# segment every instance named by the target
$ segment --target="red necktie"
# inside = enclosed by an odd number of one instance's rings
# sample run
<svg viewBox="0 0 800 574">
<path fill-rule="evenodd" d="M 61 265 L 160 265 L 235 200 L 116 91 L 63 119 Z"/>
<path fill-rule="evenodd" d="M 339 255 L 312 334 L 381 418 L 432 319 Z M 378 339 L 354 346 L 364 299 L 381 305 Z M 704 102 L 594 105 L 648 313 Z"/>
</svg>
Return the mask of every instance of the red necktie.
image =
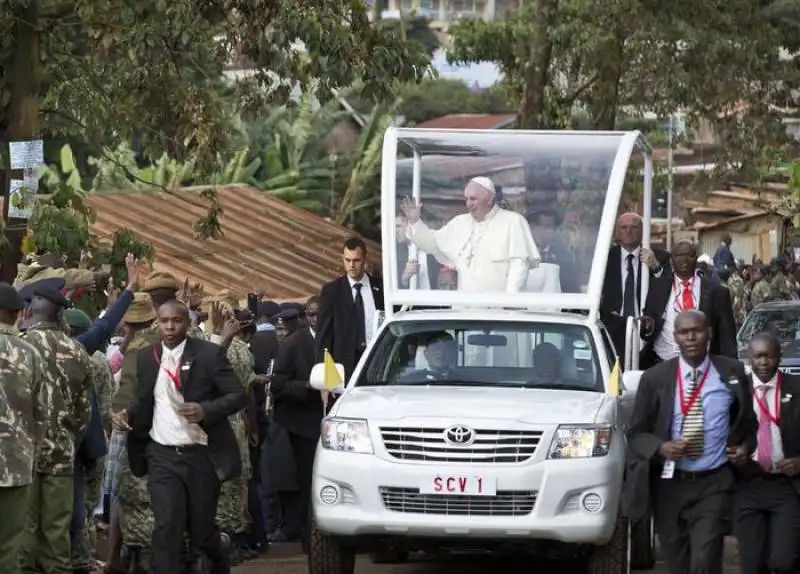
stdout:
<svg viewBox="0 0 800 574">
<path fill-rule="evenodd" d="M 682 299 L 682 305 L 681 303 L 682 310 L 688 310 L 694 308 L 694 303 L 691 284 L 690 280 L 683 280 Z"/>
</svg>

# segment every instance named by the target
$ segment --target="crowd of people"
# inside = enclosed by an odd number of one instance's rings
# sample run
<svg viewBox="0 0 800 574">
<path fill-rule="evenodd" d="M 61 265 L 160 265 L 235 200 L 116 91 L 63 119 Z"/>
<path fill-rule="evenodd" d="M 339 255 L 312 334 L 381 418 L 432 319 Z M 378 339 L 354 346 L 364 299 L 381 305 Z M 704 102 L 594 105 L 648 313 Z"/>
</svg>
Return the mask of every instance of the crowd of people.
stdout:
<svg viewBox="0 0 800 574">
<path fill-rule="evenodd" d="M 278 303 L 250 295 L 246 304 L 227 292 L 205 297 L 199 288 L 128 257 L 126 287 L 120 291 L 108 283 L 108 306 L 95 320 L 75 303 L 106 283 L 98 273 L 63 268 L 58 258 L 46 257 L 21 272 L 16 285 L 0 284 L 0 502 L 5 520 L 0 523 L 0 572 L 89 573 L 100 562 L 107 573 L 229 572 L 231 566 L 266 552 L 270 544 L 302 540 L 307 527 L 313 458 L 324 410 L 322 395 L 307 386 L 317 352 L 313 334 L 321 300 L 315 296 L 305 301 Z M 349 269 L 364 268 L 365 244 L 356 238 Z M 97 556 L 96 530 L 106 531 L 108 555 Z"/>
<path fill-rule="evenodd" d="M 308 540 L 312 468 L 322 418 L 336 397 L 310 388 L 310 370 L 327 349 L 350 376 L 374 334 L 384 307 L 382 280 L 366 273 L 367 245 L 354 237 L 342 245 L 343 274 L 306 301 L 280 304 L 249 293 L 245 302 L 227 291 L 206 297 L 201 288 L 127 257 L 127 285 L 119 292 L 109 282 L 106 310 L 80 309 L 76 303 L 104 283 L 94 272 L 65 269 L 58 257 L 46 256 L 20 273 L 17 285 L 0 284 L 0 509 L 0 573 L 80 574 L 91 571 L 97 524 L 107 531 L 108 555 L 100 557 L 106 573 L 227 573 L 235 563 L 259 556 L 275 543 Z M 729 494 L 736 493 L 734 532 L 740 535 L 744 573 L 782 572 L 800 545 L 800 513 L 786 519 L 787 497 L 800 470 L 800 425 L 795 426 L 794 400 L 800 400 L 800 380 L 777 374 L 781 346 L 767 333 L 751 341 L 753 377 L 741 370 L 735 333 L 749 311 L 761 302 L 800 297 L 798 265 L 785 260 L 746 265 L 733 259 L 729 237 L 712 258 L 699 257 L 696 244 L 680 240 L 667 251 L 642 247 L 643 219 L 629 212 L 617 221 L 617 243 L 609 253 L 600 315 L 620 356 L 624 350 L 627 317 L 637 320 L 643 345 L 639 362 L 646 370 L 627 437 L 640 464 L 628 481 L 629 492 L 652 491 L 631 497 L 632 518 L 652 508 L 671 574 L 721 572 L 721 545 Z M 453 289 L 473 267 L 473 256 L 446 244 L 440 251 L 435 234 L 419 222 L 419 206 L 409 201 L 397 223 L 398 246 L 406 248 L 397 270 L 403 284 L 415 277 L 419 288 Z M 507 216 L 516 234 L 491 287 L 499 291 L 523 290 L 530 260 L 565 264 L 551 232 L 558 220 L 543 212 L 529 218 Z M 499 221 L 490 181 L 472 181 L 465 191 L 469 219 Z M 472 244 L 487 231 L 466 218 L 462 230 Z M 408 258 L 408 243 L 413 238 L 428 249 Z M 676 386 L 694 397 L 688 406 L 674 398 Z M 742 468 L 756 466 L 751 474 L 729 474 L 730 462 Z M 560 283 L 582 289 L 564 267 Z M 792 553 L 769 544 L 792 539 Z M 763 385 L 773 390 L 761 396 L 751 389 Z M 780 433 L 764 438 L 780 418 Z M 475 271 L 472 287 L 488 280 Z M 641 280 L 650 274 L 646 294 Z"/>
</svg>

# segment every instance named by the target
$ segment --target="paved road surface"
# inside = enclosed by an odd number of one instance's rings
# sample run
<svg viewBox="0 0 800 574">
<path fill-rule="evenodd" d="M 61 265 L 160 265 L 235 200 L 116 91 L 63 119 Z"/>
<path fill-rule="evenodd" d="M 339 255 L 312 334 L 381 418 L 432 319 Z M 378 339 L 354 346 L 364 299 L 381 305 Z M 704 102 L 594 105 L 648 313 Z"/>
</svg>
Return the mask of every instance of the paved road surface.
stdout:
<svg viewBox="0 0 800 574">
<path fill-rule="evenodd" d="M 502 560 L 471 555 L 452 559 L 446 563 L 439 562 L 433 563 L 419 559 L 405 565 L 379 566 L 373 565 L 366 556 L 359 559 L 355 574 L 485 574 L 490 571 L 503 572 L 523 571 L 523 568 L 530 571 L 531 562 L 518 560 Z M 300 549 L 295 545 L 281 545 L 273 548 L 268 557 L 249 562 L 234 569 L 234 574 L 307 574 L 306 558 L 300 554 Z M 559 563 L 536 563 L 545 572 L 559 572 L 559 574 L 583 574 L 577 566 L 561 562 Z M 735 563 L 735 543 L 730 539 L 726 545 L 726 567 L 725 574 L 736 574 L 738 570 Z M 638 574 L 666 574 L 666 569 L 660 563 L 655 569 L 647 572 L 642 571 Z"/>
</svg>

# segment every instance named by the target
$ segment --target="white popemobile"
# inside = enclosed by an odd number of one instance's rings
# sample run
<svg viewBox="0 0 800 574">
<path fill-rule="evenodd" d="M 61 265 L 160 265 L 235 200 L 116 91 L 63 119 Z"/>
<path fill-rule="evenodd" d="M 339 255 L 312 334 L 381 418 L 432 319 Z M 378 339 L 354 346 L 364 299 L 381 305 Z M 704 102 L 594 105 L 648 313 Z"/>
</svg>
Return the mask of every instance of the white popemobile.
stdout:
<svg viewBox="0 0 800 574">
<path fill-rule="evenodd" d="M 626 455 L 623 422 L 636 386 L 639 341 L 631 319 L 628 325 L 629 354 L 623 359 L 622 394 L 614 393 L 612 375 L 617 357 L 598 315 L 607 260 L 628 170 L 642 185 L 645 246 L 649 242 L 652 163 L 650 148 L 638 132 L 558 132 L 391 129 L 384 138 L 382 195 L 383 263 L 386 316 L 324 423 L 314 465 L 309 564 L 310 574 L 353 574 L 356 553 L 370 551 L 375 562 L 403 561 L 411 551 L 441 552 L 453 549 L 563 551 L 584 559 L 591 574 L 619 574 L 653 565 L 653 539 L 650 521 L 632 528 L 620 510 Z M 480 274 L 518 273 L 521 260 L 528 269 L 527 282 L 494 277 L 485 284 L 509 286 L 505 291 L 480 291 Z M 469 289 L 436 280 L 443 270 L 472 277 Z M 405 287 L 399 278 L 409 261 L 419 264 L 419 274 Z M 520 241 L 519 214 L 532 224 L 533 241 Z M 324 365 L 315 366 L 310 379 L 314 388 L 324 388 Z M 510 225 L 491 227 L 499 212 Z M 398 223 L 406 226 L 404 235 L 396 231 Z"/>
</svg>

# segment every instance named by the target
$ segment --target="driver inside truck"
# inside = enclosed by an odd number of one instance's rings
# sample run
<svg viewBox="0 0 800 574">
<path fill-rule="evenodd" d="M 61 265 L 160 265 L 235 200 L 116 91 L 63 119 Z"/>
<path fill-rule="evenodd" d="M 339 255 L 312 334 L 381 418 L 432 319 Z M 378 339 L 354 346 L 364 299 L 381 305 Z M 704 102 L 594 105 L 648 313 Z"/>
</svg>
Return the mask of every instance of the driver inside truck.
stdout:
<svg viewBox="0 0 800 574">
<path fill-rule="evenodd" d="M 428 368 L 413 370 L 398 376 L 396 383 L 400 383 L 445 380 L 450 376 L 456 364 L 457 354 L 457 345 L 452 335 L 445 331 L 438 331 L 427 336 L 424 347 L 424 355 Z"/>
</svg>

